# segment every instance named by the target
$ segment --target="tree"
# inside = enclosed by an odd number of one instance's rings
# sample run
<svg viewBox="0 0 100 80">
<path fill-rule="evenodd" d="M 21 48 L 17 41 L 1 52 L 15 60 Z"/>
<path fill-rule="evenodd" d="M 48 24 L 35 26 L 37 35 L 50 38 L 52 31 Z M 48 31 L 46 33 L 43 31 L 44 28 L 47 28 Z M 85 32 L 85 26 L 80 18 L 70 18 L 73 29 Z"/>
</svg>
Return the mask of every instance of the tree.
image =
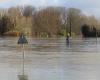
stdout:
<svg viewBox="0 0 100 80">
<path fill-rule="evenodd" d="M 26 18 L 33 15 L 35 8 L 31 6 L 25 6 L 23 9 L 23 13 L 22 11 L 23 16 L 27 17 Z"/>
<path fill-rule="evenodd" d="M 70 36 L 71 36 L 71 32 L 74 32 L 78 34 L 80 33 L 81 19 L 81 14 L 82 16 L 81 11 L 81 10 L 74 8 L 69 8 L 67 11 L 67 24 L 69 27 Z"/>
<path fill-rule="evenodd" d="M 92 26 L 98 27 L 98 20 L 94 17 L 96 16 L 88 16 L 88 24 Z"/>
<path fill-rule="evenodd" d="M 82 24 L 81 31 L 83 35 L 83 37 L 97 37 L 98 36 L 96 28 L 93 26 L 92 27 L 86 24 L 84 24 L 83 26 Z"/>
<path fill-rule="evenodd" d="M 3 35 L 4 35 L 4 33 L 14 29 L 15 23 L 11 22 L 10 18 L 7 16 L 3 16 L 0 20 L 0 34 Z"/>
<path fill-rule="evenodd" d="M 46 35 L 50 37 L 57 36 L 59 34 L 61 25 L 60 16 L 60 15 L 55 9 L 51 8 L 45 8 L 47 9 L 43 9 L 35 13 L 33 17 L 34 18 L 33 22 L 34 21 L 33 27 L 34 25 L 33 30 L 35 31 L 33 31 L 36 36 L 39 36 Z"/>
<path fill-rule="evenodd" d="M 83 37 L 87 37 L 89 33 L 90 29 L 90 26 L 86 24 L 84 24 L 83 26 L 82 24 L 81 31 L 83 35 Z"/>
<path fill-rule="evenodd" d="M 63 8 L 60 10 L 61 16 L 62 25 L 61 30 L 62 32 L 61 33 L 65 36 L 67 36 L 67 34 L 69 31 L 68 24 L 67 26 L 68 22 L 67 19 L 68 21 L 67 14 L 67 9 L 65 8 Z"/>
</svg>

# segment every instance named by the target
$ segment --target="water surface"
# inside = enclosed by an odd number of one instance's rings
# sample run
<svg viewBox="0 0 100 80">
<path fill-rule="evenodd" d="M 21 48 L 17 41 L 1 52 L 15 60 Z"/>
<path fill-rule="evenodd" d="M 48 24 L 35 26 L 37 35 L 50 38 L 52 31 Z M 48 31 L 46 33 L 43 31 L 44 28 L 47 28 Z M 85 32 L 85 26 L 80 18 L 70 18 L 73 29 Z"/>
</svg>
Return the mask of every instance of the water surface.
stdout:
<svg viewBox="0 0 100 80">
<path fill-rule="evenodd" d="M 99 37 L 98 39 L 89 38 L 91 39 L 85 39 L 79 38 L 71 39 L 70 44 L 66 44 L 66 40 L 62 38 L 63 39 L 28 39 L 29 43 L 28 45 L 25 45 L 25 74 L 28 75 L 28 80 L 100 80 L 100 41 Z M 18 45 L 17 42 L 18 38 L 0 38 L 0 80 L 18 80 L 18 75 L 21 75 L 22 73 L 22 52 L 21 45 Z"/>
</svg>

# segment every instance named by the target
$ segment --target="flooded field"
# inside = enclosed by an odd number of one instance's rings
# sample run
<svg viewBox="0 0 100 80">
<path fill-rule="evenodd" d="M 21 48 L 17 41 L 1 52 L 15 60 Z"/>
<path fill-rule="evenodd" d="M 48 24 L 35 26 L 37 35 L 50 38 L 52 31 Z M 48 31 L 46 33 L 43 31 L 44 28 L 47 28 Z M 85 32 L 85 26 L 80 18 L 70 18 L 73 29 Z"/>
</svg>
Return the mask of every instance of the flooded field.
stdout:
<svg viewBox="0 0 100 80">
<path fill-rule="evenodd" d="M 100 39 L 92 39 L 94 38 L 89 39 L 85 39 L 77 38 L 78 39 L 73 39 L 71 40 L 69 45 L 66 44 L 66 40 L 64 39 L 29 39 L 29 44 L 27 45 L 25 45 L 25 73 L 28 77 L 28 80 L 100 80 Z M 21 46 L 17 44 L 17 42 L 18 38 L 0 38 L 0 80 L 18 80 L 18 75 L 21 75 L 22 73 L 22 51 Z"/>
</svg>

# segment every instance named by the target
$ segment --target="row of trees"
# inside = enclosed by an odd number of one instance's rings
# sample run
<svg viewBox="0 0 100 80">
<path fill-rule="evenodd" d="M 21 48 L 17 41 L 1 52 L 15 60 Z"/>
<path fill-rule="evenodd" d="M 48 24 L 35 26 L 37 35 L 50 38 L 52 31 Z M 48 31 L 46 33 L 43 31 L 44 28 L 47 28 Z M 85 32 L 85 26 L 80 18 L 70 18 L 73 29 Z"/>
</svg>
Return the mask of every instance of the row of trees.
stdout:
<svg viewBox="0 0 100 80">
<path fill-rule="evenodd" d="M 84 14 L 83 14 L 81 10 L 74 8 L 69 8 L 69 9 L 61 7 L 50 7 L 39 9 L 38 7 L 38 9 L 31 6 L 26 6 L 22 7 L 14 7 L 7 9 L 0 10 L 0 35 L 2 35 L 6 33 L 7 32 L 16 32 L 14 31 L 21 33 L 19 32 L 24 32 L 28 35 L 32 35 L 34 37 L 52 37 L 63 36 L 67 36 L 65 35 L 69 32 L 71 32 L 70 35 L 77 34 L 75 35 L 79 35 L 81 34 L 81 30 L 80 30 L 82 25 L 85 24 L 87 24 L 91 26 L 96 26 L 94 27 L 99 28 L 99 20 L 98 20 L 93 16 L 87 16 Z"/>
</svg>

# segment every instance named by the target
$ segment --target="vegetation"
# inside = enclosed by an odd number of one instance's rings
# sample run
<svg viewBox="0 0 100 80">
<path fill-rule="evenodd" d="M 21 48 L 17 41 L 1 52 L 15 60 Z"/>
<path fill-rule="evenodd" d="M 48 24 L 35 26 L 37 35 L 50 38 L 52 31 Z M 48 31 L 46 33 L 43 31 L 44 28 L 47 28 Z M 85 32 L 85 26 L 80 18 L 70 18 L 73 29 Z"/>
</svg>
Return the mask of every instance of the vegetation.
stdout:
<svg viewBox="0 0 100 80">
<path fill-rule="evenodd" d="M 82 31 L 83 37 L 94 37 L 98 36 L 96 28 L 93 26 L 92 27 L 88 25 L 84 24 L 86 25 L 83 25 L 81 29 Z M 100 34 L 100 33 L 99 32 L 99 34 Z"/>
<path fill-rule="evenodd" d="M 35 36 L 44 37 L 42 36 L 47 37 L 51 37 L 56 36 L 60 33 L 61 27 L 60 15 L 57 11 L 52 8 L 49 8 L 41 10 L 39 12 L 34 14 L 33 17 L 34 21 L 33 19 L 34 22 L 33 27 L 34 25 L 33 29 L 34 31 L 33 32 L 35 33 L 33 33 Z"/>
<path fill-rule="evenodd" d="M 5 32 L 7 32 L 14 29 L 15 25 L 15 23 L 11 21 L 9 17 L 5 16 L 3 16 L 0 20 L 0 34 L 3 36 Z"/>
<path fill-rule="evenodd" d="M 98 18 L 97 20 L 94 16 L 88 16 L 82 13 L 83 12 L 79 9 L 73 8 L 67 8 L 69 9 L 62 7 L 50 7 L 39 9 L 35 8 L 32 6 L 21 6 L 19 7 L 13 7 L 8 9 L 4 9 L 0 10 L 0 35 L 2 36 L 6 35 L 17 36 L 22 32 L 26 33 L 26 35 L 36 37 L 52 37 L 67 36 L 67 33 L 70 33 L 70 35 L 72 35 L 71 32 L 72 33 L 76 35 L 81 35 L 81 25 L 83 29 L 83 33 L 86 27 L 83 27 L 84 24 L 91 26 L 93 26 L 98 29 L 99 29 L 100 22 Z"/>
</svg>

